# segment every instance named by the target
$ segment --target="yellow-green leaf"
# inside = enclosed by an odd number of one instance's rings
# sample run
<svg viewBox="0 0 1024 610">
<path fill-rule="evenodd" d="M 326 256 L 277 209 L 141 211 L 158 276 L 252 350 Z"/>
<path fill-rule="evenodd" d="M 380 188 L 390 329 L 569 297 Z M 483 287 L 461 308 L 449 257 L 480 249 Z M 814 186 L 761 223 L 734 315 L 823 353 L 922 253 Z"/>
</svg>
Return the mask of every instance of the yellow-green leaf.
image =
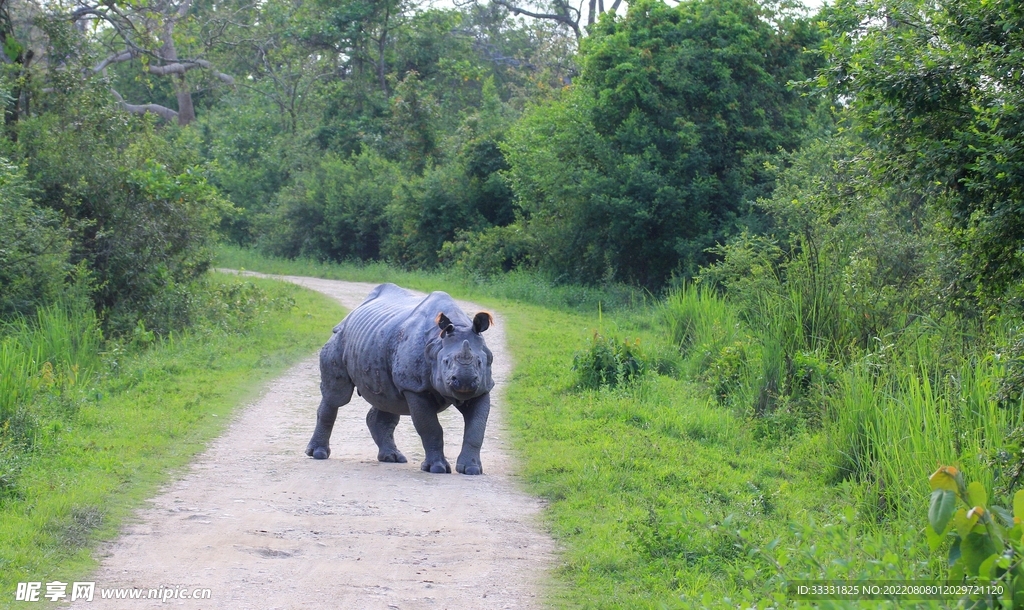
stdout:
<svg viewBox="0 0 1024 610">
<path fill-rule="evenodd" d="M 958 534 L 962 539 L 967 537 L 971 532 L 972 529 L 977 522 L 977 517 L 976 515 L 969 519 L 966 514 L 966 510 L 962 508 L 956 511 L 953 517 L 953 522 Z"/>
<path fill-rule="evenodd" d="M 932 490 L 943 489 L 956 492 L 957 488 L 956 476 L 958 471 L 955 467 L 949 466 L 944 466 L 935 471 L 929 478 L 929 483 Z"/>
<path fill-rule="evenodd" d="M 971 483 L 967 487 L 968 503 L 976 507 L 983 507 L 987 506 L 987 493 L 983 485 L 976 481 Z"/>
<path fill-rule="evenodd" d="M 979 565 L 978 572 L 979 577 L 986 579 L 992 579 L 995 575 L 995 563 L 999 557 L 996 553 L 989 556 Z"/>
<path fill-rule="evenodd" d="M 930 525 L 925 527 L 925 531 L 930 550 L 934 553 L 941 545 L 944 539 L 944 537 L 935 532 Z"/>
<path fill-rule="evenodd" d="M 974 576 L 979 575 L 979 569 L 983 563 L 997 551 L 988 535 L 972 533 L 962 541 L 960 546 L 961 554 L 963 560 L 968 574 Z"/>
<path fill-rule="evenodd" d="M 1013 501 L 1013 516 L 1024 521 L 1024 490 L 1018 490 L 1014 496 Z"/>
</svg>

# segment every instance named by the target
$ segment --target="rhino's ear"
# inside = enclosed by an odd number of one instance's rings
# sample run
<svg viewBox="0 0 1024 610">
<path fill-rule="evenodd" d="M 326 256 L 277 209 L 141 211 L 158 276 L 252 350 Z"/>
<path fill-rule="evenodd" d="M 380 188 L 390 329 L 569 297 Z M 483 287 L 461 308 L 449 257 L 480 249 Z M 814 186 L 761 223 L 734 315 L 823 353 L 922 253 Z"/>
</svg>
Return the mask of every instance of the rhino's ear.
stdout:
<svg viewBox="0 0 1024 610">
<path fill-rule="evenodd" d="M 442 312 L 437 315 L 435 320 L 436 324 L 441 330 L 440 336 L 443 338 L 445 335 L 450 333 L 454 331 L 454 326 L 446 315 Z"/>
<path fill-rule="evenodd" d="M 494 321 L 490 313 L 486 312 L 478 312 L 474 318 L 473 323 L 473 331 L 479 334 L 487 330 Z"/>
</svg>

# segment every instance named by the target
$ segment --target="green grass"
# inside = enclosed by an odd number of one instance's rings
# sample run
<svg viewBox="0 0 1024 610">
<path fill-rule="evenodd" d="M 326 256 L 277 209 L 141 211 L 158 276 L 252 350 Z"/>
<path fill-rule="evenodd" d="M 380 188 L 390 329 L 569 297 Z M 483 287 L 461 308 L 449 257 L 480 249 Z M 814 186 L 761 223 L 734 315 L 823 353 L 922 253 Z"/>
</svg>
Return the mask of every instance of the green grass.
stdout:
<svg viewBox="0 0 1024 610">
<path fill-rule="evenodd" d="M 38 396 L 32 406 L 40 423 L 30 450 L 20 449 L 16 487 L 0 501 L 0 606 L 11 603 L 17 581 L 82 580 L 96 565 L 92 550 L 97 541 L 114 537 L 126 517 L 223 430 L 234 410 L 254 398 L 262 384 L 301 358 L 314 354 L 331 328 L 343 315 L 341 307 L 327 297 L 281 282 L 214 277 L 211 282 L 226 295 L 264 293 L 272 305 L 250 314 L 244 327 L 227 333 L 216 324 L 156 341 L 141 353 L 109 345 L 104 367 L 84 389 Z M 218 319 L 231 327 L 233 318 L 229 314 Z"/>
<path fill-rule="evenodd" d="M 32 320 L 21 318 L 0 327 L 0 427 L 7 436 L 29 437 L 33 434 L 34 420 L 24 408 L 40 391 L 61 390 L 81 379 L 87 379 L 99 364 L 98 352 L 102 338 L 93 312 L 60 304 L 52 304 L 38 310 Z"/>
<path fill-rule="evenodd" d="M 727 605 L 769 597 L 771 572 L 751 562 L 746 553 L 788 531 L 789 523 L 812 515 L 825 516 L 840 503 L 839 493 L 823 486 L 816 459 L 824 438 L 812 435 L 789 444 L 766 445 L 755 439 L 747 422 L 730 410 L 717 405 L 692 383 L 654 374 L 626 388 L 574 391 L 575 377 L 569 366 L 575 350 L 584 348 L 599 322 L 593 317 L 520 305 L 504 310 L 516 366 L 508 398 L 515 443 L 525 462 L 525 477 L 532 490 L 549 501 L 548 522 L 564 551 L 557 577 L 567 586 L 556 587 L 556 606 L 594 608 L 646 608 Z M 640 337 L 642 345 L 659 341 L 649 332 L 625 333 L 612 328 L 610 332 Z"/>
</svg>

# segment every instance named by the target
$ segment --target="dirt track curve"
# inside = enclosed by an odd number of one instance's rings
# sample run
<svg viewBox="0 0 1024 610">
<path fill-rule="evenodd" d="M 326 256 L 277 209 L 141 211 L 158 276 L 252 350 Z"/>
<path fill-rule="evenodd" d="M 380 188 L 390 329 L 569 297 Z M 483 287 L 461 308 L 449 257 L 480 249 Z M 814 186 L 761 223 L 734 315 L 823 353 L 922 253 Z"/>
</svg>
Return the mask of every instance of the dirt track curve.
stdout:
<svg viewBox="0 0 1024 610">
<path fill-rule="evenodd" d="M 319 395 L 318 360 L 312 355 L 269 384 L 262 398 L 239 411 L 227 431 L 197 458 L 185 474 L 152 499 L 115 541 L 101 548 L 101 567 L 94 575 L 97 591 L 93 603 L 75 603 L 76 608 L 137 608 L 157 605 L 193 608 L 269 609 L 274 608 L 411 609 L 538 608 L 553 556 L 553 543 L 537 528 L 541 502 L 520 491 L 503 430 L 503 393 L 511 370 L 500 314 L 485 337 L 495 356 L 493 373 L 496 384 L 482 457 L 485 476 L 427 474 L 418 470 L 424 452 L 409 418 L 403 417 L 395 434 L 398 445 L 410 460 L 406 465 L 377 463 L 376 448 L 364 423 L 368 405 L 358 396 L 340 410 L 331 441 L 331 459 L 315 461 L 302 453 L 314 427 Z M 154 601 L 99 599 L 99 588 L 156 588 L 210 588 L 213 599 Z M 348 309 L 355 308 L 375 285 L 288 276 L 278 277 L 331 296 Z M 446 455 L 453 463 L 461 447 L 462 417 L 454 408 L 440 414 L 445 431 Z M 459 303 L 471 316 L 480 307 Z"/>
</svg>

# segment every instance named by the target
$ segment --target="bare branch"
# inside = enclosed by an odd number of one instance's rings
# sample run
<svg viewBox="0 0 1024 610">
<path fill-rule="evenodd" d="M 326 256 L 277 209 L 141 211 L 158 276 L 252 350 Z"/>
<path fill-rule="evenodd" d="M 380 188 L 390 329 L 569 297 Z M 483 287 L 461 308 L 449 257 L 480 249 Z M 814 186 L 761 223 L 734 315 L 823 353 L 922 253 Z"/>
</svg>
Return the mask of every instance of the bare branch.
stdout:
<svg viewBox="0 0 1024 610">
<path fill-rule="evenodd" d="M 115 90 L 111 89 L 112 94 L 118 102 L 121 107 L 128 112 L 135 114 L 141 114 L 152 113 L 157 115 L 167 121 L 172 121 L 177 119 L 178 113 L 171 109 L 161 105 L 149 103 L 149 104 L 136 105 L 127 103 L 119 93 Z"/>
<path fill-rule="evenodd" d="M 197 59 L 193 60 L 173 63 L 159 66 L 152 65 L 148 66 L 148 73 L 164 76 L 169 75 L 183 75 L 190 70 L 197 68 L 202 68 L 210 71 L 216 77 L 220 80 L 228 84 L 234 84 L 234 78 L 227 74 L 222 73 L 214 69 L 212 63 L 206 60 Z"/>
<path fill-rule="evenodd" d="M 549 14 L 532 12 L 516 6 L 505 0 L 493 0 L 493 2 L 507 9 L 517 16 L 521 14 L 532 18 L 552 20 L 566 25 L 572 29 L 575 34 L 577 39 L 580 39 L 582 35 L 577 21 L 575 21 L 569 16 L 567 11 L 565 14 L 557 14 L 553 13 Z"/>
<path fill-rule="evenodd" d="M 75 10 L 69 15 L 69 19 L 73 22 L 77 21 L 86 15 L 92 14 L 96 16 L 103 17 L 98 10 L 98 8 L 90 6 L 84 6 Z"/>
<path fill-rule="evenodd" d="M 136 55 L 130 50 L 125 50 L 121 52 L 110 56 L 106 58 L 97 65 L 93 67 L 92 72 L 95 74 L 101 72 L 111 64 L 130 60 Z"/>
<path fill-rule="evenodd" d="M 177 16 L 180 18 L 184 18 L 189 10 L 191 4 L 191 0 L 184 0 L 177 10 Z"/>
</svg>

